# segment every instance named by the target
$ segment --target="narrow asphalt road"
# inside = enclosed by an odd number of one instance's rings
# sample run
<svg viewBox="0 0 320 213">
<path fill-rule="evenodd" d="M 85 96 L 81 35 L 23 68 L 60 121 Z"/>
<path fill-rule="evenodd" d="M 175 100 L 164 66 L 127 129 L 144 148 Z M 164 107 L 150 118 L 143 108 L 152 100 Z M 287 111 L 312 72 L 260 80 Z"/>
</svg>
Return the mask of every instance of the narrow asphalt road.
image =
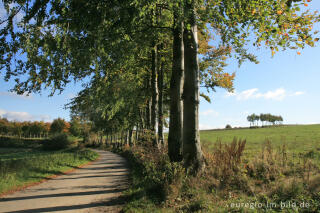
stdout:
<svg viewBox="0 0 320 213">
<path fill-rule="evenodd" d="M 76 170 L 68 174 L 59 176 L 40 184 L 12 194 L 0 198 L 0 213 L 27 213 L 60 212 L 88 212 L 92 213 L 97 212 L 119 212 L 121 204 L 126 200 L 120 197 L 121 192 L 125 190 L 127 186 L 127 180 L 128 171 L 125 159 L 120 156 L 110 152 L 96 150 L 100 155 L 100 159 L 87 166 Z"/>
</svg>

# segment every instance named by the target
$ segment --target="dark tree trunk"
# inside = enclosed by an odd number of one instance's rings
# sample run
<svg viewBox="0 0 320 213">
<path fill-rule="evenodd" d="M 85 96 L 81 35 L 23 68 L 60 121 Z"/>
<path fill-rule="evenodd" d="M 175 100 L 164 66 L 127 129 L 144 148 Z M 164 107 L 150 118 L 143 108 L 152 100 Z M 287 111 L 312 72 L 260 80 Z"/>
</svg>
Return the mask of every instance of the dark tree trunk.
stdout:
<svg viewBox="0 0 320 213">
<path fill-rule="evenodd" d="M 128 142 L 130 147 L 134 146 L 133 145 L 133 141 L 132 139 L 133 133 L 133 129 L 130 129 L 128 133 Z"/>
<path fill-rule="evenodd" d="M 158 142 L 160 146 L 163 146 L 164 144 L 163 126 L 164 121 L 163 114 L 163 85 L 164 65 L 164 61 L 163 63 L 162 61 L 161 66 L 158 71 L 159 71 L 158 76 L 158 88 L 159 94 L 158 111 Z M 159 62 L 161 61 L 159 56 Z"/>
<path fill-rule="evenodd" d="M 168 146 L 168 153 L 170 160 L 174 162 L 178 162 L 182 160 L 182 147 L 183 115 L 183 107 L 182 96 L 184 76 L 184 57 L 183 34 L 183 23 L 178 20 L 178 15 L 175 15 L 175 24 L 173 32 L 173 58 L 172 73 L 170 83 L 170 121 L 169 125 Z"/>
<path fill-rule="evenodd" d="M 137 143 L 139 139 L 138 130 L 139 132 L 139 126 L 137 123 L 136 127 L 135 138 L 135 143 Z"/>
<path fill-rule="evenodd" d="M 142 109 L 140 110 L 139 111 L 140 119 L 140 123 L 142 128 L 146 128 L 145 120 L 146 116 L 144 112 L 143 111 L 145 110 Z M 147 112 L 147 109 L 146 110 Z"/>
<path fill-rule="evenodd" d="M 115 136 L 114 140 L 115 138 L 115 147 L 118 147 L 118 133 L 115 133 L 114 138 Z"/>
<path fill-rule="evenodd" d="M 109 143 L 109 133 L 107 133 L 106 135 L 105 142 L 106 147 Z"/>
<path fill-rule="evenodd" d="M 121 131 L 120 139 L 121 137 L 120 142 L 120 146 L 123 146 L 125 143 L 125 136 L 124 138 L 125 135 L 123 131 Z"/>
<path fill-rule="evenodd" d="M 141 128 L 151 129 L 151 117 L 152 108 L 151 110 L 152 104 L 152 99 L 151 92 L 150 92 L 152 88 L 152 81 L 151 79 L 152 77 L 149 73 L 147 76 L 147 94 L 147 103 L 145 109 L 145 126 L 141 126 Z"/>
<path fill-rule="evenodd" d="M 129 128 L 126 132 L 125 138 L 125 142 L 126 146 L 130 146 L 130 142 L 131 144 L 129 137 L 130 132 Z"/>
<path fill-rule="evenodd" d="M 151 129 L 151 119 L 152 121 L 151 117 L 152 118 L 151 114 L 152 110 L 151 107 L 152 109 L 152 100 L 150 97 L 147 102 L 146 111 L 146 123 L 145 127 L 143 127 L 141 128 Z"/>
<path fill-rule="evenodd" d="M 159 96 L 157 82 L 157 69 L 158 64 L 157 55 L 157 44 L 152 51 L 152 75 L 151 79 L 152 91 L 152 97 L 151 122 L 151 129 L 153 136 L 153 144 L 154 146 L 158 146 L 157 136 L 156 133 L 157 124 L 158 104 Z"/>
<path fill-rule="evenodd" d="M 183 97 L 184 103 L 184 109 L 183 113 L 184 117 L 183 124 L 183 157 L 185 166 L 192 174 L 196 174 L 200 172 L 204 169 L 205 165 L 203 154 L 201 148 L 199 130 L 199 73 L 197 52 L 198 50 L 198 43 L 197 32 L 196 17 L 194 7 L 194 0 L 190 3 L 187 1 L 185 5 L 185 17 L 187 18 L 187 22 L 190 28 L 185 28 L 183 39 L 184 37 L 185 61 L 185 77 Z"/>
<path fill-rule="evenodd" d="M 103 145 L 103 135 L 104 134 L 100 133 L 100 145 Z"/>
</svg>

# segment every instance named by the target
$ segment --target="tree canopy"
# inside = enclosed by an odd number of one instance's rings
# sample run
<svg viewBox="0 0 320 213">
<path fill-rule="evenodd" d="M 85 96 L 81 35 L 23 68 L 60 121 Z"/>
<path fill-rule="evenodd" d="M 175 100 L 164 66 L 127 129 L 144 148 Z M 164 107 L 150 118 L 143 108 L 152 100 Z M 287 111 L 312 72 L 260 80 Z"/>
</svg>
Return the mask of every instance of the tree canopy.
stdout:
<svg viewBox="0 0 320 213">
<path fill-rule="evenodd" d="M 198 115 L 199 95 L 210 101 L 206 95 L 199 92 L 200 85 L 210 90 L 220 87 L 232 90 L 235 75 L 224 71 L 227 59 L 236 59 L 240 64 L 246 60 L 258 63 L 257 57 L 247 49 L 251 46 L 269 48 L 273 56 L 279 49 L 300 49 L 307 45 L 312 46 L 320 39 L 316 37 L 317 32 L 313 30 L 313 24 L 320 21 L 318 13 L 300 9 L 309 6 L 302 0 L 249 0 L 190 0 L 168 1 L 160 0 L 145 1 L 131 0 L 91 1 L 67 0 L 62 1 L 50 0 L 40 1 L 18 0 L 5 0 L 3 4 L 7 12 L 7 17 L 1 17 L 0 45 L 0 68 L 5 80 L 14 79 L 15 83 L 13 90 L 20 94 L 40 91 L 44 88 L 49 88 L 53 94 L 57 91 L 61 92 L 69 82 L 90 79 L 70 105 L 73 112 L 84 116 L 93 123 L 96 128 L 107 132 L 143 128 L 151 129 L 158 145 L 157 137 L 161 138 L 161 130 L 156 137 L 156 129 L 162 129 L 164 118 L 170 110 L 170 119 L 171 125 L 169 129 L 169 155 L 179 155 L 183 146 L 183 157 L 186 167 L 195 167 L 202 168 L 203 162 L 199 134 Z"/>
</svg>

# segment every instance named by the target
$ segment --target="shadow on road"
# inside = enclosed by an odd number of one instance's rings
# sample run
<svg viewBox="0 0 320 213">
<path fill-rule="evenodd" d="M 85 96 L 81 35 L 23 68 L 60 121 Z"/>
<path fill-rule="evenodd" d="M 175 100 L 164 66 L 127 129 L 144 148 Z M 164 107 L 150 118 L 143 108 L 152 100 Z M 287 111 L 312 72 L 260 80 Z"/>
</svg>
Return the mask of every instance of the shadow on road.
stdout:
<svg viewBox="0 0 320 213">
<path fill-rule="evenodd" d="M 80 212 L 100 212 L 111 212 L 117 212 L 121 205 L 125 203 L 128 198 L 120 195 L 128 186 L 128 171 L 126 161 L 120 156 L 104 151 L 97 150 L 101 156 L 100 160 L 81 168 L 79 168 L 68 174 L 54 178 L 47 178 L 49 181 L 5 197 L 0 198 L 0 213 L 22 213 L 57 212 L 63 212 L 68 211 L 77 213 Z"/>
<path fill-rule="evenodd" d="M 94 191 L 76 192 L 68 193 L 50 194 L 41 195 L 31 196 L 20 197 L 2 198 L 0 200 L 0 205 L 1 203 L 1 202 L 10 201 L 22 200 L 33 199 L 49 198 L 56 197 L 63 197 L 74 196 L 93 195 L 103 194 L 110 193 L 115 193 L 124 191 L 124 189 L 113 189 L 111 190 L 104 190 Z M 35 201 L 33 200 L 33 202 L 37 202 Z M 67 197 L 66 199 L 68 199 Z"/>
<path fill-rule="evenodd" d="M 99 207 L 103 207 L 114 206 L 123 205 L 125 202 L 126 198 L 120 196 L 120 197 L 106 201 L 93 203 L 87 204 L 76 205 L 68 206 L 60 206 L 44 208 L 40 208 L 21 210 L 17 211 L 3 212 L 6 213 L 34 213 L 53 212 L 58 212 L 70 210 L 79 210 L 88 208 Z"/>
</svg>

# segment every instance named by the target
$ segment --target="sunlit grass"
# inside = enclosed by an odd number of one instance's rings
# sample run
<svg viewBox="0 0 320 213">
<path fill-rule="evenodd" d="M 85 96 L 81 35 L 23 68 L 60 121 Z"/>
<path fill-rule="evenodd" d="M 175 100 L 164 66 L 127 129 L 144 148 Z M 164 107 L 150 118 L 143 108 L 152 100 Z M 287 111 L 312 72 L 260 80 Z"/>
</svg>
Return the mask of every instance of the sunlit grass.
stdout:
<svg viewBox="0 0 320 213">
<path fill-rule="evenodd" d="M 266 139 L 269 139 L 273 146 L 277 148 L 285 144 L 288 151 L 292 154 L 296 154 L 308 152 L 314 150 L 320 149 L 320 125 L 293 125 L 291 126 L 281 126 L 261 128 L 251 129 L 242 129 L 220 130 L 213 130 L 201 131 L 200 135 L 202 144 L 206 146 L 209 150 L 212 149 L 217 141 L 221 140 L 222 143 L 227 143 L 232 142 L 233 138 L 236 137 L 240 139 L 247 139 L 246 148 L 244 153 L 246 157 L 250 158 L 255 156 L 257 152 L 260 152 L 264 143 L 265 143 Z"/>
<path fill-rule="evenodd" d="M 59 174 L 70 169 L 75 168 L 90 161 L 94 160 L 98 157 L 97 153 L 90 150 L 84 150 L 72 149 L 60 151 L 52 152 L 47 152 L 35 150 L 25 149 L 0 149 L 0 194 L 10 190 L 13 190 L 24 185 L 39 181 L 49 176 Z"/>
</svg>

